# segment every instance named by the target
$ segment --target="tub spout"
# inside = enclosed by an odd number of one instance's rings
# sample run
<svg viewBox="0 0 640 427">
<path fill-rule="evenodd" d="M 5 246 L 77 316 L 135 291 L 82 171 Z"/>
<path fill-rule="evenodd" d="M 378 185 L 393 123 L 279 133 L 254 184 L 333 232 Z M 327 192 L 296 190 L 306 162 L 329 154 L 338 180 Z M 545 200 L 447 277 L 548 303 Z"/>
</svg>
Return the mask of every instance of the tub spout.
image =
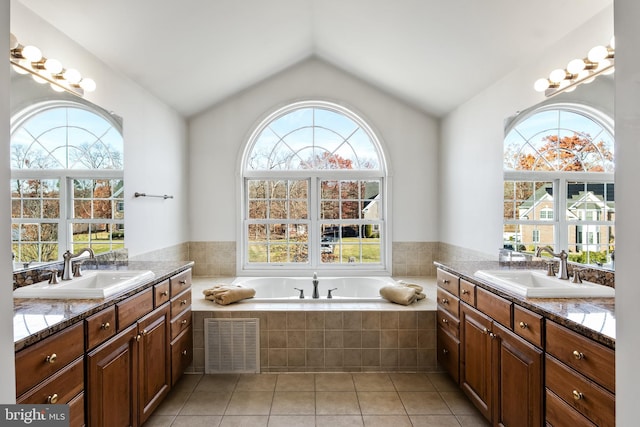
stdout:
<svg viewBox="0 0 640 427">
<path fill-rule="evenodd" d="M 315 299 L 319 299 L 319 294 L 318 287 L 319 281 L 317 278 L 317 274 L 315 271 L 313 274 L 313 281 L 312 279 L 313 289 L 312 298 Z"/>
</svg>

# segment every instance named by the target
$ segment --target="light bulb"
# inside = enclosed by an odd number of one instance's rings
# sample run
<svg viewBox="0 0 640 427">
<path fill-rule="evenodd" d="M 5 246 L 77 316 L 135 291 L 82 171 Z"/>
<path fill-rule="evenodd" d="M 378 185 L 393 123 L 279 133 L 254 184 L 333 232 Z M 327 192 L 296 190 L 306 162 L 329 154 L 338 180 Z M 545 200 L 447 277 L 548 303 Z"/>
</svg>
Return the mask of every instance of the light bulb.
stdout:
<svg viewBox="0 0 640 427">
<path fill-rule="evenodd" d="M 586 65 L 582 59 L 573 59 L 568 63 L 567 67 L 567 71 L 572 74 L 577 74 L 584 70 Z"/>
<path fill-rule="evenodd" d="M 50 86 L 54 91 L 59 92 L 63 92 L 65 89 L 61 87 L 56 84 L 51 83 Z"/>
<path fill-rule="evenodd" d="M 64 79 L 65 79 L 71 84 L 77 84 L 81 81 L 82 77 L 79 71 L 78 71 L 74 69 L 67 69 L 63 74 Z"/>
<path fill-rule="evenodd" d="M 594 62 L 599 62 L 605 59 L 609 56 L 609 52 L 607 48 L 603 46 L 594 46 L 589 52 L 587 58 L 588 56 L 589 61 Z"/>
<path fill-rule="evenodd" d="M 19 45 L 17 38 L 13 33 L 10 33 L 10 50 L 12 50 L 18 47 Z"/>
<path fill-rule="evenodd" d="M 24 58 L 30 62 L 36 62 L 42 59 L 42 55 L 41 50 L 34 46 L 29 45 L 22 48 L 21 54 Z"/>
<path fill-rule="evenodd" d="M 549 88 L 549 80 L 545 78 L 541 78 L 537 80 L 536 80 L 534 84 L 534 90 L 538 92 L 543 92 L 547 89 Z"/>
<path fill-rule="evenodd" d="M 549 76 L 549 80 L 553 83 L 559 83 L 563 81 L 567 76 L 567 72 L 563 69 L 556 69 L 551 72 Z"/>
<path fill-rule="evenodd" d="M 21 67 L 16 65 L 13 65 L 13 68 L 16 73 L 23 75 L 29 74 L 29 71 L 28 71 Z"/>
<path fill-rule="evenodd" d="M 88 92 L 94 92 L 96 88 L 96 84 L 94 80 L 89 78 L 83 78 L 80 82 L 79 84 L 82 89 Z"/>
<path fill-rule="evenodd" d="M 36 74 L 32 74 L 32 76 L 33 80 L 40 84 L 44 84 L 49 82 L 48 81 L 42 77 Z"/>
<path fill-rule="evenodd" d="M 59 74 L 63 69 L 61 62 L 55 59 L 51 58 L 50 58 L 45 61 L 44 66 L 44 67 L 49 73 L 54 74 Z"/>
</svg>

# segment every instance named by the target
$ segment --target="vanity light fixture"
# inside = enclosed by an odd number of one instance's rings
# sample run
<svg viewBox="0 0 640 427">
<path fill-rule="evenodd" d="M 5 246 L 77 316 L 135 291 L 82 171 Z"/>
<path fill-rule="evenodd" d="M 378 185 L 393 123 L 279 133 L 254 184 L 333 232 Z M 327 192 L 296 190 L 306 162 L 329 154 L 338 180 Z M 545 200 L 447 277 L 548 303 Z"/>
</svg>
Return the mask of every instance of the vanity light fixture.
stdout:
<svg viewBox="0 0 640 427">
<path fill-rule="evenodd" d="M 24 74 L 31 73 L 35 81 L 39 83 L 49 83 L 54 90 L 59 91 L 67 90 L 80 96 L 83 96 L 85 92 L 93 92 L 96 88 L 96 84 L 94 80 L 82 76 L 78 70 L 71 68 L 65 69 L 60 61 L 52 58 L 47 58 L 43 56 L 41 51 L 37 47 L 29 45 L 21 45 L 14 34 L 10 33 L 10 61 L 14 68 L 19 73 Z"/>
<path fill-rule="evenodd" d="M 550 97 L 559 93 L 573 91 L 580 84 L 584 84 L 592 82 L 596 76 L 614 73 L 615 42 L 615 38 L 612 38 L 608 46 L 596 46 L 589 51 L 586 58 L 580 59 L 574 59 L 570 61 L 565 69 L 556 69 L 551 72 L 547 78 L 538 79 L 534 84 L 534 89 L 539 92 L 544 92 L 546 97 Z"/>
</svg>

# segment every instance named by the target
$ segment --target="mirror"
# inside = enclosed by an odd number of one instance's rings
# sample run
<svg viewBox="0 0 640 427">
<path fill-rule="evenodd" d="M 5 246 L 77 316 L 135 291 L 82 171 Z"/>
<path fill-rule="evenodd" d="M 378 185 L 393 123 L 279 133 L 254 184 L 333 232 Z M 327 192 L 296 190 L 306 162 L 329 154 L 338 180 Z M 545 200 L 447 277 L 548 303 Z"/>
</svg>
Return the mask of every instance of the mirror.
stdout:
<svg viewBox="0 0 640 427">
<path fill-rule="evenodd" d="M 55 91 L 49 84 L 40 84 L 29 74 L 18 73 L 11 65 L 10 109 L 12 118 L 19 113 L 25 124 L 32 116 L 28 113 L 31 106 L 48 102 L 69 101 L 80 106 L 67 111 L 85 112 L 87 122 L 99 117 L 100 132 L 91 133 L 95 128 L 88 126 L 72 130 L 71 118 L 62 133 L 63 137 L 56 137 L 55 125 L 29 128 L 25 134 L 38 142 L 36 151 L 40 150 L 38 160 L 42 160 L 42 167 L 25 167 L 25 174 L 20 170 L 16 179 L 12 179 L 12 194 L 16 194 L 13 187 L 21 187 L 16 181 L 35 182 L 32 187 L 39 186 L 44 189 L 46 181 L 54 182 L 50 178 L 35 179 L 31 176 L 38 176 L 38 169 L 59 169 L 65 166 L 56 167 L 55 159 L 67 157 L 57 153 L 61 145 L 55 138 L 71 140 L 71 132 L 77 130 L 75 139 L 67 143 L 69 152 L 75 149 L 74 160 L 83 166 L 67 166 L 68 169 L 78 169 L 77 177 L 71 176 L 74 194 L 80 194 L 78 184 L 84 185 L 84 195 L 78 196 L 80 203 L 75 198 L 73 208 L 77 213 L 80 208 L 93 212 L 91 218 L 106 218 L 105 223 L 112 219 L 124 219 L 122 168 L 122 118 L 75 94 Z M 54 223 L 60 218 L 63 201 L 62 181 L 56 180 L 50 187 L 58 195 L 52 200 L 46 197 L 44 191 L 21 190 L 19 200 L 12 197 L 12 213 L 17 209 L 21 218 L 57 218 L 49 223 L 43 220 L 41 224 L 19 224 L 20 229 L 12 227 L 12 241 L 17 241 L 17 236 L 38 235 L 35 239 L 30 237 L 23 239 L 29 243 L 20 242 L 24 247 L 31 246 L 30 251 L 38 256 L 28 255 L 26 249 L 22 258 L 16 250 L 17 246 L 12 242 L 14 254 L 13 272 L 36 268 L 40 269 L 60 262 L 62 252 L 58 251 L 57 234 L 61 233 Z M 124 247 L 124 224 L 82 224 L 80 219 L 69 226 L 73 230 L 74 240 L 80 246 L 93 246 L 99 232 L 108 235 L 109 246 L 102 245 L 96 253 L 110 252 Z M 89 159 L 93 161 L 110 162 L 108 167 L 87 165 Z M 101 169 L 100 178 L 91 178 L 96 175 L 88 174 L 86 169 Z M 54 238 L 45 239 L 45 227 L 56 228 L 51 234 Z M 22 151 L 25 164 L 37 155 L 27 156 L 28 148 Z M 93 235 L 91 239 L 76 238 L 81 233 Z M 31 203 L 31 211 L 43 213 L 27 214 L 27 202 Z M 14 165 L 17 151 L 12 151 L 10 160 Z M 34 128 L 38 132 L 44 129 L 41 136 L 28 132 Z M 55 211 L 54 216 L 48 216 L 46 208 Z M 52 255 L 45 256 L 45 244 Z M 43 194 L 32 199 L 27 199 L 33 194 Z M 30 243 L 33 239 L 41 243 Z M 12 121 L 12 133 L 15 126 Z M 96 216 L 97 209 L 102 209 Z"/>
<path fill-rule="evenodd" d="M 614 138 L 613 133 L 614 103 L 614 75 L 600 75 L 591 83 L 578 85 L 574 91 L 558 94 L 505 119 L 505 161 L 512 166 L 505 168 L 503 247 L 531 256 L 533 247 L 553 244 L 555 233 L 559 233 L 558 227 L 563 228 L 559 239 L 564 242 L 558 250 L 565 249 L 569 254 L 569 261 L 586 266 L 611 270 L 615 268 L 615 207 L 613 173 Z M 527 171 L 559 170 L 603 172 L 601 178 L 596 177 L 600 173 L 564 177 L 557 173 L 546 178 L 539 172 L 534 187 L 530 176 L 522 176 Z M 578 104 L 584 107 L 577 114 L 550 112 L 545 116 L 542 110 L 551 104 Z M 598 124 L 583 119 L 592 116 Z M 560 139 L 554 139 L 558 129 L 560 129 Z M 546 225 L 543 219 L 554 220 Z M 556 194 L 559 201 L 553 202 Z"/>
</svg>

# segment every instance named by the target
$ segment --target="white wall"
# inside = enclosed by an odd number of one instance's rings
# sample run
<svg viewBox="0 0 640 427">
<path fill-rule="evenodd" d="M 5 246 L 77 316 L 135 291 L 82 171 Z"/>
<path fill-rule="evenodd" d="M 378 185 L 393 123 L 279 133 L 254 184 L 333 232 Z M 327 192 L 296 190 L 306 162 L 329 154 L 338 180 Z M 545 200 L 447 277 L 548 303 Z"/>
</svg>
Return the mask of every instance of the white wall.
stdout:
<svg viewBox="0 0 640 427">
<path fill-rule="evenodd" d="M 392 241 L 437 241 L 437 141 L 438 127 L 435 119 L 318 59 L 309 59 L 237 95 L 191 119 L 189 123 L 190 143 L 191 220 L 190 237 L 192 241 L 234 241 L 236 237 L 238 212 L 238 194 L 237 179 L 242 151 L 251 132 L 267 114 L 291 102 L 306 99 L 320 99 L 334 102 L 352 109 L 371 125 L 382 141 L 387 154 L 392 177 L 393 207 Z"/>
<path fill-rule="evenodd" d="M 5 404 L 15 403 L 15 369 L 13 337 L 13 306 L 12 289 L 9 285 L 12 281 L 12 265 L 10 256 L 11 248 L 9 244 L 0 245 L 0 277 L 5 286 L 0 286 L 0 365 L 4 368 L 0 369 L 0 403 Z M 9 66 L 0 67 L 0 158 L 9 159 Z M 9 2 L 0 2 L 0 46 L 7 48 L 9 44 Z M 9 203 L 2 203 L 0 213 L 0 242 L 10 242 L 10 227 L 11 215 Z M 10 175 L 9 161 L 3 161 L 0 167 L 1 182 L 5 183 L 0 188 L 0 199 L 9 200 L 10 196 L 8 183 Z"/>
<path fill-rule="evenodd" d="M 622 426 L 638 425 L 638 400 L 637 387 L 640 382 L 640 371 L 637 366 L 638 356 L 640 352 L 640 333 L 638 333 L 638 304 L 640 300 L 640 290 L 637 264 L 640 257 L 640 227 L 638 227 L 638 213 L 640 209 L 640 200 L 638 196 L 640 149 L 639 137 L 640 133 L 640 58 L 637 53 L 640 42 L 640 32 L 637 27 L 640 20 L 640 3 L 636 1 L 623 1 L 615 0 L 616 51 L 616 199 L 616 311 L 617 333 L 616 346 L 616 407 L 617 425 Z"/>
<path fill-rule="evenodd" d="M 112 69 L 17 1 L 11 0 L 11 30 L 23 44 L 28 43 L 39 47 L 45 56 L 53 57 L 80 70 L 85 75 L 91 77 L 97 82 L 97 90 L 86 95 L 87 99 L 124 118 L 125 161 L 125 210 L 126 245 L 132 257 L 140 254 L 186 242 L 188 238 L 188 227 L 186 222 L 188 206 L 187 170 L 188 166 L 186 122 L 182 117 L 139 86 Z M 134 198 L 135 191 L 153 194 L 168 194 L 176 196 L 173 200 Z"/>
<path fill-rule="evenodd" d="M 546 76 L 553 68 L 564 68 L 570 59 L 585 57 L 591 47 L 601 44 L 607 44 L 613 34 L 613 9 L 602 12 L 564 38 L 541 58 L 531 58 L 531 63 L 509 74 L 443 118 L 440 145 L 440 178 L 439 197 L 440 241 L 497 256 L 497 251 L 502 245 L 502 156 L 505 118 L 544 100 L 544 96 L 533 91 L 533 81 Z M 604 107 L 610 111 L 610 102 Z"/>
</svg>

